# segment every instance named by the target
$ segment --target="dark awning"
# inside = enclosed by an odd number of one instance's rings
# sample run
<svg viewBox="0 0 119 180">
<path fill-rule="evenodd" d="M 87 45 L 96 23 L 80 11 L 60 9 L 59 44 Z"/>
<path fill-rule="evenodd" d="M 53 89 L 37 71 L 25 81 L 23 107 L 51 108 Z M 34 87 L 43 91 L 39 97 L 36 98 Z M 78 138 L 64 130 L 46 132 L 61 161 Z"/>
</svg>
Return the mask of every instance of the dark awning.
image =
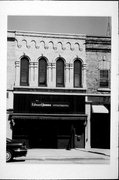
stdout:
<svg viewBox="0 0 119 180">
<path fill-rule="evenodd" d="M 31 114 L 25 113 L 27 114 L 21 113 L 13 113 L 12 118 L 13 119 L 30 119 L 45 120 L 84 120 L 84 122 L 87 118 L 87 115 L 85 114 Z"/>
</svg>

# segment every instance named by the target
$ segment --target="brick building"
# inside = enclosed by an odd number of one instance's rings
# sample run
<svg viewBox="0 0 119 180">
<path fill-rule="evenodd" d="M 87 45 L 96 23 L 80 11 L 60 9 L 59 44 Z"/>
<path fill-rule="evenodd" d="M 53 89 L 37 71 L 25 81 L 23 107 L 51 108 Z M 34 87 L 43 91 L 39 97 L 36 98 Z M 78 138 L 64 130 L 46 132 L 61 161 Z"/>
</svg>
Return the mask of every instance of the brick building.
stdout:
<svg viewBox="0 0 119 180">
<path fill-rule="evenodd" d="M 71 147 L 86 148 L 94 147 L 95 148 L 110 148 L 110 89 L 111 57 L 111 37 L 105 37 L 69 34 L 54 34 L 30 32 L 8 31 L 7 41 L 8 45 L 7 52 L 8 56 L 7 63 L 7 136 L 12 137 L 10 138 L 26 141 L 28 148 L 67 148 L 70 138 L 71 140 Z"/>
</svg>

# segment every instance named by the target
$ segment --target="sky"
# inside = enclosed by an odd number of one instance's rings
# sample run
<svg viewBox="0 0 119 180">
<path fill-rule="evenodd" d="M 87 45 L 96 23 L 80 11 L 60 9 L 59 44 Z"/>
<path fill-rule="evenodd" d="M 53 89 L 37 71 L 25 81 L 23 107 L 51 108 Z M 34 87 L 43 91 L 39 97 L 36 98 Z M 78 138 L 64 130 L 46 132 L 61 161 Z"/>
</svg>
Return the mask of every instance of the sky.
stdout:
<svg viewBox="0 0 119 180">
<path fill-rule="evenodd" d="M 8 22 L 7 20 L 8 26 L 8 30 L 17 30 L 30 31 L 41 32 L 60 33 L 81 34 L 93 35 L 100 36 L 106 36 L 107 29 L 108 23 L 108 18 L 106 17 L 90 17 L 72 16 L 8 16 Z"/>
</svg>

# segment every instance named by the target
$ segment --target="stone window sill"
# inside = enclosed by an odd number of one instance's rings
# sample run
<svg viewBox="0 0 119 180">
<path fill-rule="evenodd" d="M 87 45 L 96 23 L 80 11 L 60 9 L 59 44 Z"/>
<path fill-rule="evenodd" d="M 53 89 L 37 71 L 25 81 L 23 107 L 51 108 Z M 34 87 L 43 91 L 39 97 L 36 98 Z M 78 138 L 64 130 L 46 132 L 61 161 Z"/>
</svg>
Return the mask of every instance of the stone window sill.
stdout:
<svg viewBox="0 0 119 180">
<path fill-rule="evenodd" d="M 112 90 L 109 88 L 98 88 L 98 91 L 101 92 L 110 92 Z"/>
</svg>

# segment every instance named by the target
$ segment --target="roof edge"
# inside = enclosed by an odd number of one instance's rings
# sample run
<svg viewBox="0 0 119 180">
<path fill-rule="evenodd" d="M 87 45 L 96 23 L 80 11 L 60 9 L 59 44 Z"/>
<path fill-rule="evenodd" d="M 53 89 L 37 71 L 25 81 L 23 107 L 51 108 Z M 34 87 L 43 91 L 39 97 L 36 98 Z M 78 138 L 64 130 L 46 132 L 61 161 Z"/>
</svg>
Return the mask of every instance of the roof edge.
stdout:
<svg viewBox="0 0 119 180">
<path fill-rule="evenodd" d="M 69 37 L 80 38 L 85 38 L 86 36 L 86 34 L 77 34 L 63 33 L 58 33 L 44 32 L 31 31 L 27 31 L 15 30 L 9 30 L 6 32 L 10 33 L 14 33 L 16 35 L 20 35 L 25 34 L 27 36 L 28 35 L 35 36 L 33 35 L 40 36 L 58 36 L 63 37 L 63 36 L 67 37 L 71 38 Z"/>
</svg>

